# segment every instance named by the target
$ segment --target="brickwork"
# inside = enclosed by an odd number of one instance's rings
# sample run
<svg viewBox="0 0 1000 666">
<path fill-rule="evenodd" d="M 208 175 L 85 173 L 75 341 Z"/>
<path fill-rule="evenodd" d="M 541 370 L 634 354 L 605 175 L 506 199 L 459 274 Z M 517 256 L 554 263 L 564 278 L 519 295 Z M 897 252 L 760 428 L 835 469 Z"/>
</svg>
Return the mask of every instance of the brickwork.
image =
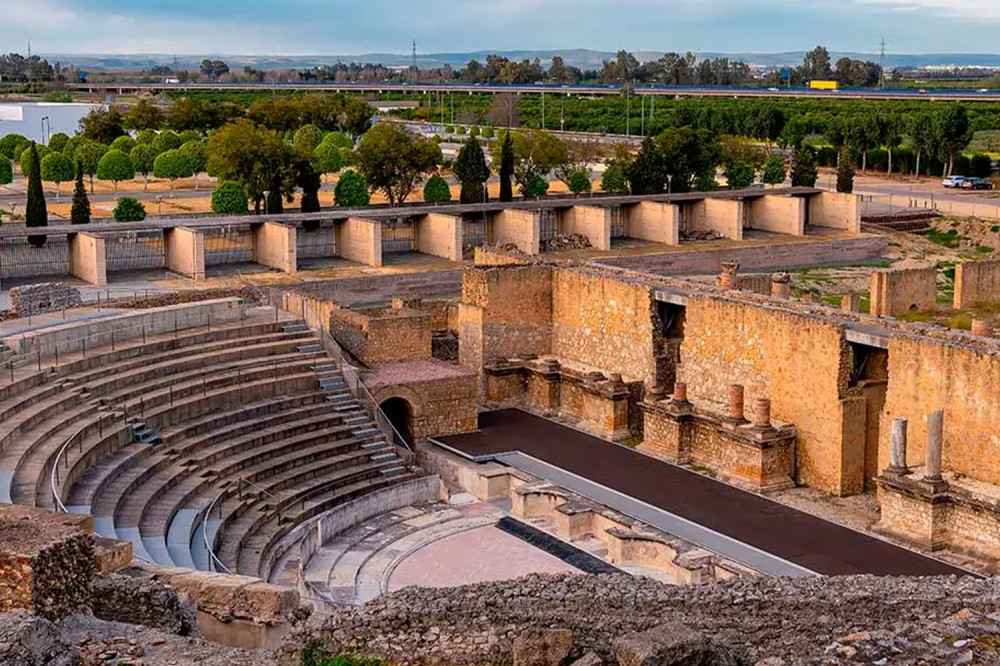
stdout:
<svg viewBox="0 0 1000 666">
<path fill-rule="evenodd" d="M 959 310 L 969 308 L 979 304 L 1000 301 L 1000 260 L 959 263 L 955 268 L 954 308 Z"/>
<path fill-rule="evenodd" d="M 428 360 L 432 357 L 431 348 L 432 331 L 430 326 L 431 318 L 429 314 L 408 308 L 369 309 L 349 310 L 332 308 L 330 312 L 329 327 L 330 333 L 342 346 L 367 364 L 378 364 L 399 361 Z"/>
<path fill-rule="evenodd" d="M 82 307 L 83 301 L 79 290 L 57 283 L 42 283 L 11 288 L 10 293 L 11 309 L 16 317 L 23 317 L 32 316 L 44 313 Z"/>
<path fill-rule="evenodd" d="M 834 494 L 849 494 L 860 491 L 864 483 L 860 473 L 849 479 L 842 468 L 844 453 L 842 392 L 846 391 L 848 376 L 846 347 L 843 328 L 836 323 L 816 316 L 765 307 L 753 307 L 740 301 L 700 296 L 688 300 L 678 380 L 687 384 L 692 399 L 720 411 L 725 408 L 730 385 L 739 384 L 745 387 L 748 402 L 759 397 L 771 397 L 774 417 L 781 422 L 794 423 L 797 431 L 797 481 Z"/>
<path fill-rule="evenodd" d="M 693 463 L 709 467 L 722 478 L 761 491 L 771 491 L 792 487 L 792 458 L 796 436 L 794 427 L 778 424 L 768 427 L 751 423 L 734 423 L 711 411 L 698 409 L 692 403 L 669 400 L 643 403 L 644 429 L 643 452 L 676 463 Z M 770 422 L 769 416 L 764 415 L 764 422 Z"/>
<path fill-rule="evenodd" d="M 426 438 L 472 432 L 478 428 L 477 405 L 477 374 L 451 364 L 435 361 L 419 361 L 384 364 L 365 377 L 365 382 L 377 402 L 382 403 L 392 398 L 400 398 L 407 401 L 412 411 L 412 433 L 414 441 L 420 442 Z"/>
<path fill-rule="evenodd" d="M 905 269 L 881 270 L 873 273 L 871 287 L 871 314 L 878 316 L 889 316 L 894 317 L 911 312 L 925 312 L 935 309 L 937 297 L 937 268 L 927 268 L 925 269 Z"/>
</svg>

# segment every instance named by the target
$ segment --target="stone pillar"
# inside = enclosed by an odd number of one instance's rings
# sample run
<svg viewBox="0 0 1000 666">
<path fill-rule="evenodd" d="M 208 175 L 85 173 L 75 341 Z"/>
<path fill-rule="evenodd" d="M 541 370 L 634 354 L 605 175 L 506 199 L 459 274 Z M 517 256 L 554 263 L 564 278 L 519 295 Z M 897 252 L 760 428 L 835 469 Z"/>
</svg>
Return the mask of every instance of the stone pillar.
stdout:
<svg viewBox="0 0 1000 666">
<path fill-rule="evenodd" d="M 972 334 L 977 336 L 986 337 L 992 336 L 993 332 L 993 323 L 992 319 L 986 318 L 974 318 L 972 321 Z"/>
<path fill-rule="evenodd" d="M 890 464 L 889 471 L 899 474 L 908 473 L 906 456 L 907 442 L 907 425 L 908 423 L 906 419 L 896 419 L 892 421 L 890 459 Z"/>
<path fill-rule="evenodd" d="M 932 482 L 938 482 L 942 480 L 941 472 L 942 466 L 943 440 L 943 432 L 944 414 L 942 409 L 927 415 L 927 437 L 926 450 L 925 473 L 924 480 Z"/>
<path fill-rule="evenodd" d="M 741 385 L 731 385 L 729 392 L 729 420 L 736 422 L 745 422 L 744 409 L 744 387 Z"/>
<path fill-rule="evenodd" d="M 717 286 L 724 288 L 722 289 L 732 290 L 737 289 L 739 280 L 738 273 L 740 265 L 737 261 L 728 261 L 721 263 L 722 271 L 717 281 Z"/>
<path fill-rule="evenodd" d="M 859 294 L 846 294 L 841 301 L 841 309 L 850 312 L 861 312 L 861 298 Z"/>
<path fill-rule="evenodd" d="M 788 300 L 790 297 L 790 286 L 791 276 L 786 273 L 777 273 L 772 276 L 771 292 L 773 297 Z"/>
<path fill-rule="evenodd" d="M 756 399 L 755 404 L 755 411 L 753 415 L 753 427 L 761 429 L 771 429 L 771 403 L 770 399 L 761 397 Z"/>
<path fill-rule="evenodd" d="M 682 382 L 675 383 L 672 399 L 676 403 L 687 403 L 687 384 Z"/>
</svg>

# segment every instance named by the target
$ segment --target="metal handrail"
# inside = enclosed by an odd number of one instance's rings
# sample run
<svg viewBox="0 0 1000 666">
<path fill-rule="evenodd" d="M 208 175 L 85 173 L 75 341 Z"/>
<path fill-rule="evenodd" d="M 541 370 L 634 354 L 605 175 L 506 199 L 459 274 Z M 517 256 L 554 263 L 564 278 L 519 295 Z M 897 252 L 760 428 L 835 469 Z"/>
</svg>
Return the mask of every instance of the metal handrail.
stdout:
<svg viewBox="0 0 1000 666">
<path fill-rule="evenodd" d="M 227 491 L 223 490 L 213 500 L 209 506 L 203 519 L 202 535 L 204 544 L 209 556 L 209 567 L 210 571 L 215 571 L 216 566 L 221 567 L 225 573 L 230 574 L 232 573 L 216 555 L 208 536 L 208 524 L 211 514 L 215 507 L 216 503 L 223 499 Z"/>
</svg>

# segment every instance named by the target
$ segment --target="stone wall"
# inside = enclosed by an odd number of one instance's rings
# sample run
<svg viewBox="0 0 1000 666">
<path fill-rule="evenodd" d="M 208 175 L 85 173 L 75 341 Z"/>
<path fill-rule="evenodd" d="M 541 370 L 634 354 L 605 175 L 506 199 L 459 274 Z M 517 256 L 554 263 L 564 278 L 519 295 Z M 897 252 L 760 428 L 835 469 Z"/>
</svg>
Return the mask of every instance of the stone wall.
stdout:
<svg viewBox="0 0 1000 666">
<path fill-rule="evenodd" d="M 795 424 L 798 436 L 796 451 L 796 481 L 833 494 L 851 494 L 863 490 L 863 471 L 844 469 L 844 414 L 841 398 L 848 384 L 847 349 L 843 325 L 827 318 L 718 297 L 699 296 L 688 299 L 678 380 L 687 384 L 691 399 L 722 412 L 727 407 L 729 387 L 734 383 L 745 386 L 748 405 L 757 397 L 771 398 L 773 417 L 778 421 Z"/>
<path fill-rule="evenodd" d="M 297 273 L 297 229 L 293 226 L 272 222 L 265 222 L 252 228 L 252 256 L 254 262 L 273 268 L 286 273 Z"/>
<path fill-rule="evenodd" d="M 1000 413 L 997 409 L 997 388 L 1000 384 L 1000 356 L 995 343 L 984 341 L 978 344 L 975 338 L 965 335 L 966 343 L 959 339 L 947 341 L 900 335 L 892 338 L 889 344 L 888 389 L 882 418 L 884 423 L 900 418 L 908 419 L 909 441 L 916 444 L 908 447 L 907 462 L 911 465 L 923 465 L 926 434 L 925 415 L 942 408 L 945 413 L 943 467 L 974 479 L 996 484 L 1000 478 L 1000 456 L 996 454 L 997 434 L 1000 430 Z M 879 470 L 886 469 L 889 461 L 889 431 L 884 427 L 879 449 Z"/>
<path fill-rule="evenodd" d="M 859 195 L 830 192 L 823 192 L 809 196 L 808 211 L 808 221 L 811 226 L 815 226 L 839 229 L 858 234 L 861 230 L 861 199 Z"/>
<path fill-rule="evenodd" d="M 412 439 L 417 443 L 426 438 L 451 435 L 475 431 L 478 427 L 477 407 L 478 379 L 477 373 L 454 365 L 438 361 L 418 361 L 385 364 L 363 377 L 366 385 L 376 401 L 382 403 L 392 398 L 400 398 L 408 403 L 412 412 Z"/>
<path fill-rule="evenodd" d="M 1000 301 L 1000 260 L 991 260 L 959 263 L 955 268 L 954 308 L 958 310 L 972 307 L 978 304 Z"/>
<path fill-rule="evenodd" d="M 872 276 L 870 313 L 876 316 L 888 316 L 895 317 L 911 312 L 925 312 L 935 309 L 937 297 L 937 268 L 927 268 L 925 269 L 897 269 L 875 271 Z"/>
<path fill-rule="evenodd" d="M 800 236 L 805 234 L 805 220 L 807 209 L 807 200 L 803 197 L 775 196 L 763 196 L 746 200 L 746 227 L 776 233 Z"/>
<path fill-rule="evenodd" d="M 432 358 L 430 315 L 410 308 L 348 310 L 330 309 L 329 332 L 342 346 L 367 364 L 377 364 L 402 361 L 426 360 Z"/>
<path fill-rule="evenodd" d="M 44 313 L 82 307 L 83 301 L 79 290 L 59 283 L 42 283 L 10 288 L 10 294 L 11 310 L 16 317 L 23 317 L 32 316 Z"/>
<path fill-rule="evenodd" d="M 295 285 L 293 289 L 298 293 L 333 301 L 344 306 L 355 305 L 389 305 L 394 298 L 425 298 L 458 297 L 462 290 L 463 269 L 450 271 L 399 274 L 373 275 L 364 277 L 333 280 L 325 280 Z"/>
<path fill-rule="evenodd" d="M 679 237 L 681 214 L 681 207 L 676 204 L 670 204 L 647 201 L 643 201 L 626 208 L 627 237 L 634 238 L 669 245 L 680 245 Z"/>
<path fill-rule="evenodd" d="M 540 251 L 540 221 L 541 215 L 539 211 L 512 209 L 505 209 L 491 214 L 489 225 L 488 242 L 495 244 L 513 244 L 522 252 L 528 255 L 538 255 Z"/>
<path fill-rule="evenodd" d="M 684 204 L 684 232 L 711 231 L 731 240 L 742 240 L 745 217 L 745 203 L 740 200 L 709 199 Z"/>
<path fill-rule="evenodd" d="M 644 435 L 643 452 L 671 462 L 684 464 L 693 463 L 710 468 L 722 478 L 761 492 L 780 490 L 792 487 L 792 459 L 795 443 L 795 428 L 790 426 L 758 427 L 748 422 L 732 422 L 710 411 L 694 409 L 693 405 L 668 401 L 648 401 L 642 405 L 644 418 Z"/>
</svg>

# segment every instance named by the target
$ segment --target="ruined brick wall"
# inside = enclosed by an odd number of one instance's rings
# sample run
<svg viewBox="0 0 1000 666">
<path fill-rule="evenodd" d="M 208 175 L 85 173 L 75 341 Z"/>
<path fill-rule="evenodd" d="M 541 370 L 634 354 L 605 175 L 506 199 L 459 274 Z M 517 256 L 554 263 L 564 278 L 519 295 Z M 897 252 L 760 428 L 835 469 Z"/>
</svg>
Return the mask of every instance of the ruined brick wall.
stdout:
<svg viewBox="0 0 1000 666">
<path fill-rule="evenodd" d="M 960 263 L 956 266 L 955 275 L 954 308 L 959 309 L 968 308 L 980 303 L 994 302 L 1000 300 L 1000 261 L 996 260 Z"/>
<path fill-rule="evenodd" d="M 11 310 L 18 317 L 34 316 L 39 314 L 73 308 L 82 307 L 83 303 L 80 290 L 57 283 L 40 283 L 11 288 L 10 293 Z"/>
<path fill-rule="evenodd" d="M 478 373 L 486 361 L 494 357 L 511 358 L 530 354 L 539 355 L 551 353 L 552 287 L 552 267 L 544 265 L 528 266 L 512 267 L 479 267 L 468 269 L 464 276 L 462 301 L 459 308 L 459 358 L 461 365 Z"/>
<path fill-rule="evenodd" d="M 908 418 L 908 437 L 907 462 L 912 465 L 923 465 L 926 439 L 925 415 L 941 408 L 945 413 L 943 467 L 973 478 L 995 484 L 1000 480 L 1000 458 L 997 454 L 997 434 L 1000 430 L 1000 412 L 996 409 L 997 389 L 1000 384 L 1000 356 L 995 343 L 962 342 L 957 335 L 955 341 L 934 340 L 912 336 L 895 336 L 889 342 L 889 380 L 883 416 L 883 424 L 898 418 Z M 887 468 L 889 457 L 889 428 L 883 428 L 879 450 L 879 471 Z"/>
<path fill-rule="evenodd" d="M 575 360 L 611 372 L 616 372 L 645 382 L 656 383 L 656 351 L 657 312 L 652 288 L 647 285 L 629 282 L 618 277 L 584 269 L 556 268 L 553 275 L 552 320 L 552 354 L 558 357 Z"/>
<path fill-rule="evenodd" d="M 476 247 L 474 250 L 474 264 L 478 266 L 488 266 L 492 265 L 496 266 L 520 264 L 523 265 L 529 265 L 535 262 L 530 257 L 518 251 L 511 251 L 505 250 L 495 247 Z"/>
<path fill-rule="evenodd" d="M 431 315 L 410 309 L 394 309 L 359 311 L 332 309 L 330 313 L 330 332 L 340 345 L 367 364 L 377 364 L 401 361 L 424 360 L 431 358 Z"/>
<path fill-rule="evenodd" d="M 937 268 L 927 268 L 925 269 L 900 269 L 875 271 L 872 276 L 871 295 L 871 314 L 878 316 L 890 316 L 894 317 L 911 312 L 925 312 L 935 308 L 937 296 Z"/>
<path fill-rule="evenodd" d="M 475 431 L 478 426 L 477 407 L 478 375 L 439 361 L 398 363 L 381 367 L 365 380 L 375 400 L 380 403 L 393 398 L 400 398 L 408 402 L 412 411 L 412 436 L 418 442 L 428 437 L 438 437 Z"/>
<path fill-rule="evenodd" d="M 794 424 L 798 433 L 797 456 L 797 481 L 834 494 L 857 492 L 864 479 L 846 479 L 843 468 L 843 412 L 840 395 L 846 390 L 849 376 L 844 330 L 837 322 L 806 314 L 726 299 L 701 296 L 690 298 L 686 309 L 685 334 L 678 371 L 678 381 L 686 382 L 691 398 L 714 405 L 721 411 L 727 403 L 729 385 L 743 384 L 749 405 L 758 396 L 772 399 L 772 414 L 777 421 Z"/>
</svg>

